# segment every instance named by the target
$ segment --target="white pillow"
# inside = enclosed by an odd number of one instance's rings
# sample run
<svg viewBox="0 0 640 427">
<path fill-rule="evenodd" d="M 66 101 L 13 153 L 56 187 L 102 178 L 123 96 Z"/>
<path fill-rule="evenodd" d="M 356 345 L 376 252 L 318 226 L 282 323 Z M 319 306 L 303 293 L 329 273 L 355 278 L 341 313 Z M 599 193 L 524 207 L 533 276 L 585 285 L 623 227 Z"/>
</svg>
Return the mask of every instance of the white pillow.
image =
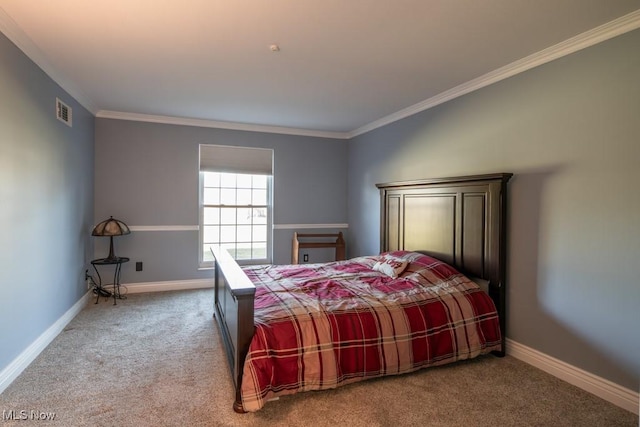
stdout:
<svg viewBox="0 0 640 427">
<path fill-rule="evenodd" d="M 389 276 L 389 277 L 396 278 L 407 268 L 408 262 L 402 259 L 393 257 L 385 256 L 373 266 L 373 269 Z"/>
</svg>

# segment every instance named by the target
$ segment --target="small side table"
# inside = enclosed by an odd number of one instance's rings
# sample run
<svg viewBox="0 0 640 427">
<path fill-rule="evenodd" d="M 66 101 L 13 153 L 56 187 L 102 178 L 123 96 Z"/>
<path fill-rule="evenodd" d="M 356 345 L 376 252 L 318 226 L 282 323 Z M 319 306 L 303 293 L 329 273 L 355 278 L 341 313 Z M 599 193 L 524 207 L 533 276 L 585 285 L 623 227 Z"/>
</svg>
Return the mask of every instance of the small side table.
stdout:
<svg viewBox="0 0 640 427">
<path fill-rule="evenodd" d="M 114 300 L 113 305 L 116 305 L 116 299 L 125 299 L 126 297 L 121 295 L 120 290 L 120 274 L 122 265 L 130 260 L 128 257 L 115 257 L 113 258 L 104 258 L 91 260 L 91 263 L 98 277 L 98 281 L 97 288 L 98 286 L 97 296 L 95 304 L 97 304 L 102 291 L 108 293 L 110 293 L 103 288 L 101 277 L 97 267 L 100 266 L 111 265 L 115 265 L 113 284 L 113 290 L 111 294 Z"/>
</svg>

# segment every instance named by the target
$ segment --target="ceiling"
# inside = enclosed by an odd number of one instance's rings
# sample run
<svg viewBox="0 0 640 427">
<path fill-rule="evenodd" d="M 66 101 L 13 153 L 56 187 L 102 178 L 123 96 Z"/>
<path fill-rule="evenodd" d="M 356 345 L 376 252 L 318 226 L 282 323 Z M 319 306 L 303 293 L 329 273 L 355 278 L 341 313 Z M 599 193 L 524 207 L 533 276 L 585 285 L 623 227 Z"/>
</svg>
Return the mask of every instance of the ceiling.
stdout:
<svg viewBox="0 0 640 427">
<path fill-rule="evenodd" d="M 96 116 L 349 138 L 600 41 L 640 27 L 640 2 L 636 0 L 200 0 L 66 0 L 46 1 L 0 0 L 0 30 L 76 99 Z M 280 47 L 275 53 L 271 48 L 274 43 Z"/>
</svg>

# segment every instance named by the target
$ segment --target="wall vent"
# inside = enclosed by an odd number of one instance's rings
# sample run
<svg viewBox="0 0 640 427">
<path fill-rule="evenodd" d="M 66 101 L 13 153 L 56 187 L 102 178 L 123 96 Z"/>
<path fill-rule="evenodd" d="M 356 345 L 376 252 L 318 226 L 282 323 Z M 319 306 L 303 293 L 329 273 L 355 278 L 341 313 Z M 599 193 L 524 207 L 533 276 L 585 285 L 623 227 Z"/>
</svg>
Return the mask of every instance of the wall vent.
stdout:
<svg viewBox="0 0 640 427">
<path fill-rule="evenodd" d="M 68 125 L 70 128 L 72 125 L 72 109 L 58 98 L 56 98 L 56 113 L 57 119 Z"/>
</svg>

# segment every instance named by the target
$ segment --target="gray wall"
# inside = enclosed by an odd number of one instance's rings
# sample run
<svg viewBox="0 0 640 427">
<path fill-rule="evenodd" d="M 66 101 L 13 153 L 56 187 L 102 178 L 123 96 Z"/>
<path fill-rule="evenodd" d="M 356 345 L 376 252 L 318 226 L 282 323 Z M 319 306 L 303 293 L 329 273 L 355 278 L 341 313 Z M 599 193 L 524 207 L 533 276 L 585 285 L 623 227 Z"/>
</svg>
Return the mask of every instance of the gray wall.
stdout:
<svg viewBox="0 0 640 427">
<path fill-rule="evenodd" d="M 94 183 L 94 118 L 0 34 L 0 221 L 13 227 L 3 233 L 0 249 L 0 290 L 4 304 L 0 314 L 0 372 L 85 294 L 83 273 L 90 258 L 106 255 L 106 240 L 88 237 L 93 224 L 113 214 L 131 225 L 197 225 L 197 145 L 205 143 L 274 148 L 275 156 L 274 224 L 349 223 L 347 242 L 350 257 L 379 251 L 379 203 L 376 182 L 506 171 L 516 173 L 510 184 L 508 256 L 509 300 L 508 337 L 636 391 L 640 376 L 639 285 L 634 265 L 640 250 L 640 229 L 637 225 L 640 199 L 636 188 L 640 175 L 636 162 L 640 157 L 640 83 L 639 30 L 517 76 L 347 142 L 327 139 L 99 119 L 95 120 L 95 188 Z M 124 283 L 209 278 L 210 272 L 197 270 L 197 232 L 165 232 L 138 232 L 116 239 L 116 253 L 145 263 L 145 270 L 137 274 L 130 263 L 123 272 Z M 289 262 L 291 230 L 275 230 L 274 235 L 274 262 Z M 53 116 L 56 95 L 74 108 L 74 128 L 68 128 Z"/>
<path fill-rule="evenodd" d="M 112 215 L 132 226 L 162 226 L 173 225 L 192 226 L 198 224 L 198 167 L 199 143 L 269 148 L 274 149 L 274 224 L 343 224 L 347 219 L 346 181 L 347 141 L 309 137 L 149 123 L 99 118 L 96 122 L 95 206 L 95 222 L 105 219 Z M 211 276 L 211 271 L 198 271 L 198 231 L 139 231 L 114 239 L 116 255 L 130 257 L 132 262 L 123 266 L 122 283 L 134 283 L 207 278 Z M 277 228 L 274 232 L 274 263 L 289 263 L 291 255 L 291 237 L 293 230 Z M 107 256 L 107 239 L 95 238 L 95 257 Z M 144 270 L 136 273 L 134 261 L 143 261 Z"/>
<path fill-rule="evenodd" d="M 0 183 L 0 224 L 4 225 L 0 242 L 0 292 L 2 304 L 0 311 L 0 372 L 6 367 L 82 297 L 87 290 L 84 284 L 84 272 L 93 251 L 89 234 L 93 221 L 93 157 L 94 117 L 57 85 L 0 32 Z M 55 102 L 57 96 L 73 108 L 73 127 L 70 128 L 55 118 Z"/>
<path fill-rule="evenodd" d="M 563 58 L 354 139 L 349 143 L 349 213 L 351 256 L 375 253 L 379 250 L 379 197 L 376 182 L 497 172 L 511 172 L 508 230 L 508 338 L 634 390 L 639 389 L 640 367 L 640 284 L 637 266 L 640 249 L 640 166 L 640 54 L 640 31 L 635 31 Z"/>
</svg>

